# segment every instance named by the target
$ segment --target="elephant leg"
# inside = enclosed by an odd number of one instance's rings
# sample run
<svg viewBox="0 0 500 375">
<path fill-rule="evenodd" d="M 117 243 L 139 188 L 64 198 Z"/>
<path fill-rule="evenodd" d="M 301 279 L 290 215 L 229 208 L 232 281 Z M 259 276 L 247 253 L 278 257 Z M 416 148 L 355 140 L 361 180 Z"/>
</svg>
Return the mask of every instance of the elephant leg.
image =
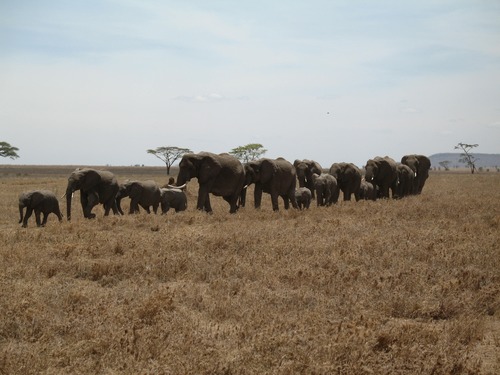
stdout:
<svg viewBox="0 0 500 375">
<path fill-rule="evenodd" d="M 159 206 L 159 203 L 157 203 L 152 206 L 153 208 L 153 210 L 154 214 L 157 214 Z"/>
<path fill-rule="evenodd" d="M 206 210 L 207 202 L 209 193 L 208 192 L 208 188 L 204 185 L 200 185 L 198 194 L 197 207 L 198 210 Z M 210 204 L 208 201 L 208 205 L 210 208 Z"/>
<path fill-rule="evenodd" d="M 26 213 L 23 220 L 23 224 L 22 226 L 26 228 L 27 226 L 28 219 L 29 219 L 33 212 L 33 208 L 32 208 L 28 206 L 26 210 Z"/>
<path fill-rule="evenodd" d="M 35 211 L 35 216 L 36 224 L 38 227 L 42 226 L 41 217 L 41 211 L 38 209 L 33 210 Z"/>
<path fill-rule="evenodd" d="M 84 209 L 84 217 L 90 219 L 95 218 L 96 215 L 91 212 L 94 206 L 96 206 L 99 202 L 98 195 L 93 192 L 86 195 L 86 201 L 87 203 Z"/>
<path fill-rule="evenodd" d="M 138 203 L 137 199 L 133 198 L 132 198 L 130 202 L 129 214 L 132 214 L 139 213 Z"/>
<path fill-rule="evenodd" d="M 151 213 L 150 208 L 148 205 L 144 204 L 140 204 L 141 207 L 149 214 Z"/>
<path fill-rule="evenodd" d="M 119 212 L 119 214 L 124 215 L 124 213 L 121 207 L 121 198 L 117 198 L 119 199 L 116 199 L 115 204 L 117 212 Z M 113 213 L 117 214 L 116 212 Z"/>
<path fill-rule="evenodd" d="M 87 214 L 88 198 L 88 194 L 82 191 L 80 191 L 80 200 L 82 208 L 84 215 L 85 218 L 87 218 Z"/>
<path fill-rule="evenodd" d="M 271 193 L 271 199 L 272 203 L 273 211 L 277 211 L 279 210 L 278 201 L 278 194 L 276 192 L 272 192 L 274 193 Z"/>
<path fill-rule="evenodd" d="M 254 193 L 254 204 L 256 209 L 260 208 L 261 204 L 262 196 L 262 187 L 260 184 L 256 184 L 255 186 Z"/>
<path fill-rule="evenodd" d="M 120 212 L 118 209 L 116 200 L 113 199 L 110 204 L 114 215 L 123 215 L 123 213 L 120 209 Z"/>
<path fill-rule="evenodd" d="M 243 188 L 241 191 L 239 199 L 239 206 L 244 207 L 245 207 L 246 200 L 246 196 L 247 188 Z"/>
<path fill-rule="evenodd" d="M 40 225 L 44 226 L 46 225 L 49 213 L 50 212 L 45 212 L 43 213 L 43 217 L 42 224 Z"/>
<path fill-rule="evenodd" d="M 223 199 L 230 204 L 230 213 L 236 213 L 238 208 L 238 195 L 232 195 L 228 196 L 224 196 Z"/>
<path fill-rule="evenodd" d="M 284 195 L 282 195 L 282 198 L 284 203 L 284 207 L 287 211 L 289 208 L 290 204 L 290 200 L 288 196 Z"/>
<path fill-rule="evenodd" d="M 212 213 L 213 211 L 211 207 L 211 204 L 209 195 L 208 194 L 205 200 L 205 204 L 204 209 L 207 213 Z"/>
<path fill-rule="evenodd" d="M 351 199 L 351 194 L 352 194 L 350 189 L 348 188 L 347 188 L 343 191 L 344 195 L 344 201 L 350 201 Z"/>
</svg>

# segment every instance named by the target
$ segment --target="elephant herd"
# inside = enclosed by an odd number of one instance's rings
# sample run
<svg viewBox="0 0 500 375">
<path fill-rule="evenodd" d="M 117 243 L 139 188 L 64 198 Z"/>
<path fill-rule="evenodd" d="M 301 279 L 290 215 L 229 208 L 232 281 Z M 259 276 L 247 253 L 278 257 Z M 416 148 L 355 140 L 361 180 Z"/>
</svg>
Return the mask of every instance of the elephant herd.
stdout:
<svg viewBox="0 0 500 375">
<path fill-rule="evenodd" d="M 199 188 L 196 209 L 211 213 L 210 195 L 220 196 L 230 205 L 229 213 L 235 213 L 239 207 L 245 207 L 247 187 L 254 183 L 254 207 L 260 209 L 263 192 L 270 195 L 273 210 L 278 211 L 278 198 L 282 198 L 285 210 L 291 206 L 298 209 L 309 208 L 311 201 L 315 198 L 318 206 L 328 206 L 337 203 L 341 191 L 345 201 L 349 201 L 354 194 L 355 199 L 375 200 L 379 198 L 398 198 L 421 193 L 430 169 L 430 160 L 424 155 L 405 155 L 399 164 L 389 157 L 377 157 L 368 160 L 364 169 L 364 177 L 362 170 L 352 163 L 334 163 L 328 170 L 324 170 L 319 163 L 311 160 L 295 160 L 293 164 L 282 158 L 272 159 L 264 158 L 243 164 L 236 158 L 228 154 L 216 154 L 207 152 L 185 154 L 179 164 L 179 171 L 176 183 L 172 178 L 167 185 L 160 187 L 153 181 L 129 181 L 119 184 L 111 172 L 92 169 L 77 169 L 69 175 L 66 193 L 67 220 L 71 220 L 71 205 L 73 193 L 79 190 L 84 218 L 95 218 L 92 209 L 98 204 L 103 204 L 106 217 L 111 209 L 115 215 L 124 214 L 121 208 L 121 200 L 126 197 L 130 198 L 129 214 L 138 213 L 140 205 L 149 214 L 151 209 L 156 214 L 160 206 L 163 214 L 171 208 L 178 212 L 187 209 L 187 199 L 184 189 L 187 183 L 195 177 L 198 181 Z M 45 225 L 48 213 L 54 213 L 61 222 L 62 218 L 57 198 L 51 191 L 37 190 L 22 193 L 19 197 L 20 222 L 26 228 L 28 219 L 34 210 L 37 226 Z M 41 212 L 45 216 L 40 220 Z M 23 218 L 24 207 L 26 212 Z"/>
</svg>

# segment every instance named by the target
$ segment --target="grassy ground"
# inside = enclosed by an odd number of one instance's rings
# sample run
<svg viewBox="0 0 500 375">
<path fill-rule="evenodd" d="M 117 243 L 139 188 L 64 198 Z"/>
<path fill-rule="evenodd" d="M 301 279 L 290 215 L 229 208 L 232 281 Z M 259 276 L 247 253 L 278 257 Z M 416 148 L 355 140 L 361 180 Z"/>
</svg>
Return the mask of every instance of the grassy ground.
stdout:
<svg viewBox="0 0 500 375">
<path fill-rule="evenodd" d="M 314 373 L 369 374 L 373 373 L 500 374 L 500 173 L 466 174 L 432 173 L 422 195 L 400 200 L 341 202 L 334 207 L 273 212 L 267 195 L 259 212 L 249 206 L 230 216 L 228 204 L 218 197 L 212 200 L 213 216 L 195 210 L 196 179 L 188 186 L 188 211 L 177 214 L 103 217 L 103 209 L 94 209 L 98 216 L 96 220 L 84 220 L 75 194 L 72 221 L 59 223 L 53 215 L 45 228 L 36 228 L 33 217 L 25 230 L 18 223 L 17 194 L 24 190 L 47 187 L 62 196 L 69 171 L 58 168 L 18 167 L 11 170 L 0 169 L 0 374 L 95 374 Z M 161 184 L 167 182 L 162 170 L 124 168 L 114 171 L 120 182 L 126 178 L 155 179 Z"/>
</svg>

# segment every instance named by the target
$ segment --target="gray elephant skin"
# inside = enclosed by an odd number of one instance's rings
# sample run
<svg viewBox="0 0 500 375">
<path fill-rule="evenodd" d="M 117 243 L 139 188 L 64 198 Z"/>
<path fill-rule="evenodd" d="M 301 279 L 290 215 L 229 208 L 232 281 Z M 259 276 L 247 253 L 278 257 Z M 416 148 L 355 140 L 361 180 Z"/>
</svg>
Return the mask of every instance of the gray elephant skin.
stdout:
<svg viewBox="0 0 500 375">
<path fill-rule="evenodd" d="M 397 163 L 397 188 L 396 190 L 398 198 L 402 198 L 407 196 L 413 194 L 414 188 L 414 173 L 410 167 L 404 164 Z"/>
<path fill-rule="evenodd" d="M 185 193 L 182 189 L 168 187 L 160 189 L 161 195 L 161 200 L 160 198 L 162 214 L 166 214 L 171 208 L 175 210 L 176 213 L 187 209 L 187 197 Z"/>
<path fill-rule="evenodd" d="M 310 189 L 306 187 L 299 187 L 295 192 L 295 196 L 298 208 L 298 209 L 302 210 L 303 208 L 305 209 L 309 209 L 312 198 L 312 194 Z"/>
<path fill-rule="evenodd" d="M 359 192 L 362 176 L 360 169 L 352 163 L 340 162 L 342 163 L 333 163 L 329 170 L 329 173 L 336 178 L 339 189 L 343 192 L 343 201 L 350 201 L 353 194 L 357 202 L 359 199 Z"/>
<path fill-rule="evenodd" d="M 53 213 L 57 216 L 59 221 L 62 221 L 62 216 L 60 211 L 58 199 L 52 191 L 44 190 L 34 190 L 21 193 L 19 196 L 19 208 L 20 218 L 19 223 L 23 223 L 22 227 L 27 227 L 28 220 L 34 211 L 35 215 L 36 223 L 38 227 L 47 225 L 46 224 L 49 213 Z M 24 207 L 27 210 L 23 218 Z M 43 212 L 43 220 L 41 221 L 41 215 Z"/>
<path fill-rule="evenodd" d="M 365 168 L 365 180 L 373 184 L 374 188 L 378 193 L 378 197 L 383 198 L 389 198 L 390 196 L 389 189 L 391 189 L 393 198 L 397 196 L 396 190 L 397 188 L 397 168 L 396 163 L 391 157 L 386 156 L 384 157 L 376 157 L 367 161 Z"/>
<path fill-rule="evenodd" d="M 335 177 L 328 173 L 324 173 L 320 175 L 314 173 L 312 177 L 315 186 L 316 194 L 317 206 L 329 206 L 338 202 L 339 194 L 340 191 L 338 185 L 337 181 Z"/>
<path fill-rule="evenodd" d="M 377 192 L 374 188 L 372 183 L 368 182 L 364 179 L 362 179 L 360 187 L 360 192 L 359 196 L 361 200 L 376 200 L 377 196 Z"/>
<path fill-rule="evenodd" d="M 322 171 L 321 165 L 317 161 L 305 159 L 301 160 L 296 159 L 293 164 L 296 169 L 297 178 L 299 183 L 299 187 L 306 187 L 310 190 L 312 194 L 312 198 L 315 198 L 315 194 L 313 178 L 313 174 L 321 175 Z"/>
<path fill-rule="evenodd" d="M 293 208 L 298 208 L 295 196 L 296 182 L 296 171 L 294 166 L 288 161 L 282 158 L 273 159 L 263 158 L 245 164 L 245 187 L 251 184 L 255 184 L 254 193 L 254 204 L 255 208 L 260 208 L 263 192 L 267 193 L 271 195 L 272 207 L 274 211 L 279 211 L 278 198 L 281 196 L 284 202 L 284 208 L 288 210 L 291 201 Z M 246 187 L 241 194 L 241 203 L 244 207 L 246 198 Z"/>
<path fill-rule="evenodd" d="M 230 213 L 235 213 L 238 208 L 238 202 L 245 180 L 245 174 L 243 166 L 240 161 L 231 155 L 226 153 L 220 154 L 215 154 L 207 152 L 201 152 L 196 154 L 192 153 L 184 154 L 179 164 L 179 172 L 176 185 L 181 186 L 185 184 L 193 178 L 197 178 L 199 186 L 197 205 L 197 209 L 211 213 L 212 209 L 210 201 L 210 194 L 223 197 L 230 205 Z"/>
<path fill-rule="evenodd" d="M 401 158 L 401 163 L 407 165 L 411 168 L 414 173 L 414 182 L 412 194 L 421 194 L 426 181 L 429 175 L 429 171 L 431 166 L 431 162 L 429 158 L 423 155 L 413 154 L 411 155 L 406 155 Z"/>
<path fill-rule="evenodd" d="M 115 199 L 119 189 L 118 183 L 113 173 L 106 171 L 85 168 L 81 169 L 78 168 L 69 175 L 66 192 L 67 214 L 67 220 L 71 220 L 71 206 L 72 194 L 76 191 L 80 190 L 80 199 L 84 217 L 90 219 L 96 217 L 92 212 L 93 207 L 99 204 L 103 204 L 105 211 L 105 216 L 109 215 L 109 211 L 112 210 L 114 214 L 119 214 L 117 208 Z"/>
<path fill-rule="evenodd" d="M 139 213 L 139 204 L 149 215 L 150 211 L 150 207 L 152 207 L 154 213 L 156 214 L 160 205 L 161 197 L 160 189 L 154 180 L 147 180 L 145 181 L 127 181 L 119 185 L 119 189 L 116 198 L 117 209 L 123 216 L 123 211 L 121 208 L 121 200 L 126 197 L 130 197 L 130 203 L 129 214 Z"/>
</svg>

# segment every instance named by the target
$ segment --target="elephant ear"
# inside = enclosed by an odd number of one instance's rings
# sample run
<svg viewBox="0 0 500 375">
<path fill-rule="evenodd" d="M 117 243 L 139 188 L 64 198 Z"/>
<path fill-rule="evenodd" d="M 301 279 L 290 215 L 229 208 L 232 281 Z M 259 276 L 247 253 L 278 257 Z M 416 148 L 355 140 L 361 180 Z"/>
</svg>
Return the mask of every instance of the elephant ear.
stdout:
<svg viewBox="0 0 500 375">
<path fill-rule="evenodd" d="M 314 161 L 311 160 L 308 165 L 311 172 L 312 173 L 321 174 L 322 170 L 322 168 L 320 164 L 318 162 Z"/>
<path fill-rule="evenodd" d="M 221 172 L 222 167 L 219 161 L 214 157 L 210 155 L 204 157 L 200 160 L 199 169 L 199 174 L 198 179 L 199 183 L 204 183 L 217 176 Z"/>
<path fill-rule="evenodd" d="M 130 182 L 129 195 L 130 198 L 134 198 L 140 196 L 142 193 L 143 187 L 138 182 L 134 181 L 132 182 Z"/>
<path fill-rule="evenodd" d="M 293 164 L 296 169 L 302 162 L 301 160 L 296 159 Z"/>
<path fill-rule="evenodd" d="M 86 170 L 81 170 L 78 172 L 79 174 L 81 184 L 80 186 L 80 190 L 85 191 L 89 191 L 93 189 L 101 182 L 101 177 L 100 175 L 97 171 L 90 169 Z"/>
<path fill-rule="evenodd" d="M 272 179 L 274 175 L 278 172 L 278 167 L 276 163 L 273 160 L 269 159 L 263 159 L 260 168 L 260 179 L 262 183 L 265 183 Z"/>
<path fill-rule="evenodd" d="M 34 191 L 30 193 L 30 200 L 29 198 L 32 207 L 38 206 L 43 200 L 44 199 L 44 195 L 40 192 L 38 191 Z"/>
</svg>

